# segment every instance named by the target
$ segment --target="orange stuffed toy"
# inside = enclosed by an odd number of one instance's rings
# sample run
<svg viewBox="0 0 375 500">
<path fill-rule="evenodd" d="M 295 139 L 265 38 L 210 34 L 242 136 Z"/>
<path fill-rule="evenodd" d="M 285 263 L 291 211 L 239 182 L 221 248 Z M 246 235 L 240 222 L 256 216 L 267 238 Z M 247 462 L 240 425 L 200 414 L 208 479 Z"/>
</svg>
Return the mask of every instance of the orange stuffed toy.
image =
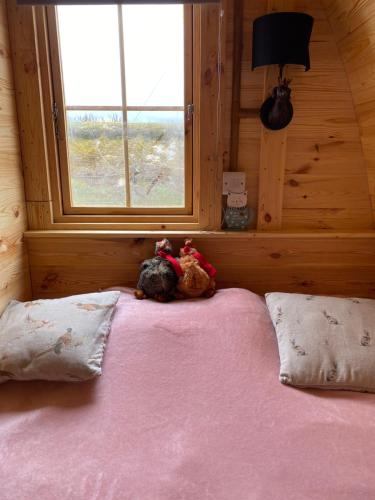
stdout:
<svg viewBox="0 0 375 500">
<path fill-rule="evenodd" d="M 203 296 L 209 298 L 215 294 L 215 281 L 214 279 L 217 273 L 216 269 L 210 264 L 205 259 L 196 249 L 192 247 L 192 239 L 186 239 L 184 247 L 180 249 L 180 256 L 179 263 L 182 273 L 179 277 L 177 287 L 176 298 L 194 298 Z"/>
</svg>

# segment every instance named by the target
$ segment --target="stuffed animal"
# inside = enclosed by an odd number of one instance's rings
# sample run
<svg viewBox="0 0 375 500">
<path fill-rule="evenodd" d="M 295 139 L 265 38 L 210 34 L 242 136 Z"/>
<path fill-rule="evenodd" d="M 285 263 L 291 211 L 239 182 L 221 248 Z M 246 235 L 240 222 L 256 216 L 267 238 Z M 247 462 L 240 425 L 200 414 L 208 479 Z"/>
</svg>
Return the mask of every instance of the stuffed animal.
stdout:
<svg viewBox="0 0 375 500">
<path fill-rule="evenodd" d="M 207 297 L 211 297 L 215 292 L 215 283 L 214 278 L 216 274 L 216 269 L 204 259 L 204 258 L 196 249 L 192 247 L 192 240 L 189 239 L 185 241 L 185 246 L 180 249 L 180 258 L 177 259 L 172 256 L 172 247 L 170 243 L 166 238 L 161 241 L 156 243 L 155 257 L 144 261 L 140 268 L 140 275 L 135 295 L 137 299 L 151 298 L 161 302 L 166 302 L 176 298 L 180 299 L 189 298 L 194 298 L 202 296 Z"/>
<path fill-rule="evenodd" d="M 194 248 L 192 246 L 192 239 L 186 239 L 184 247 L 180 249 L 180 257 L 179 262 L 182 272 L 178 280 L 176 296 L 178 298 L 194 298 L 203 296 L 209 298 L 215 294 L 215 283 L 214 278 L 217 272 L 215 268 L 205 260 L 203 256 Z"/>
<path fill-rule="evenodd" d="M 161 302 L 165 302 L 173 300 L 178 280 L 178 276 L 174 268 L 175 260 L 172 256 L 172 247 L 170 243 L 166 238 L 161 241 L 156 243 L 155 257 L 144 261 L 141 265 L 140 270 L 140 275 L 135 296 L 137 299 L 152 298 Z"/>
</svg>

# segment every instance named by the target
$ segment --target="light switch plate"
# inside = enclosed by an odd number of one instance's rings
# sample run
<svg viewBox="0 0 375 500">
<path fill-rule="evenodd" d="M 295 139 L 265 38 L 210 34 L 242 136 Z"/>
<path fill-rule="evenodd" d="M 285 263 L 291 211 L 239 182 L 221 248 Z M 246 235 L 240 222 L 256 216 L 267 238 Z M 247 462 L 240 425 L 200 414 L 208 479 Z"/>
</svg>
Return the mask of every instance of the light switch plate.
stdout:
<svg viewBox="0 0 375 500">
<path fill-rule="evenodd" d="M 223 172 L 223 195 L 228 195 L 229 192 L 236 193 L 241 193 L 245 191 L 246 187 L 246 176 L 245 172 Z"/>
</svg>

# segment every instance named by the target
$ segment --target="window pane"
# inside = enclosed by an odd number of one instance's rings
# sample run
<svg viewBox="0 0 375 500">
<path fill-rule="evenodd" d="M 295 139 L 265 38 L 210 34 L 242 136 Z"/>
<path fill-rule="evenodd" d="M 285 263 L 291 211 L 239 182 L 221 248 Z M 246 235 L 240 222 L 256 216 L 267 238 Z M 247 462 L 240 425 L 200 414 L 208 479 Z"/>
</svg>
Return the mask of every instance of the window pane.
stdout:
<svg viewBox="0 0 375 500">
<path fill-rule="evenodd" d="M 180 5 L 98 5 L 99 6 L 61 6 L 57 8 L 67 135 L 68 165 L 65 170 L 69 172 L 72 207 L 167 208 L 181 208 L 185 207 L 185 63 L 184 39 L 185 35 L 184 7 Z M 123 39 L 119 36 L 123 27 Z M 63 201 L 69 207 L 69 200 Z"/>
<path fill-rule="evenodd" d="M 122 112 L 74 111 L 67 111 L 69 167 L 72 190 L 72 206 L 125 206 L 126 197 L 125 188 L 124 146 Z"/>
<path fill-rule="evenodd" d="M 123 7 L 124 39 L 125 62 L 127 106 L 184 106 L 184 11 L 182 5 L 168 5 L 140 6 L 128 5 Z"/>
<path fill-rule="evenodd" d="M 60 46 L 66 106 L 114 106 L 122 104 L 118 21 L 117 6 L 112 5 L 108 6 L 58 6 L 58 19 L 60 39 Z"/>
<path fill-rule="evenodd" d="M 185 203 L 184 196 L 184 112 L 169 111 L 165 112 L 128 112 L 129 154 L 130 181 L 131 193 L 132 207 L 183 207 Z"/>
</svg>

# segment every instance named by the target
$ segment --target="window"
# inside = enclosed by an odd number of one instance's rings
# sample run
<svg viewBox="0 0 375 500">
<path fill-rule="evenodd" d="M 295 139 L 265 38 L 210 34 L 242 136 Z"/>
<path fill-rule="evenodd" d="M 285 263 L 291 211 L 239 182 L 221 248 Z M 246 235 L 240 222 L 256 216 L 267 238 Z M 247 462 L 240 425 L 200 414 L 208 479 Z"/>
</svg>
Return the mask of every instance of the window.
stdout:
<svg viewBox="0 0 375 500">
<path fill-rule="evenodd" d="M 230 108 L 225 83 L 225 18 L 218 4 L 200 5 L 76 6 L 57 7 L 40 5 L 9 10 L 18 117 L 20 125 L 22 154 L 25 161 L 25 180 L 29 227 L 38 230 L 92 230 L 141 232 L 160 231 L 197 231 L 218 229 L 221 225 L 221 173 L 225 151 L 224 116 Z M 147 25 L 145 15 L 135 18 L 127 14 L 127 9 L 137 9 L 153 14 Z M 167 20 L 167 12 L 176 12 L 180 20 L 174 24 Z M 179 60 L 172 64 L 171 53 L 177 53 L 177 32 L 180 48 Z M 162 79 L 160 58 L 165 56 L 164 67 L 169 76 Z M 162 37 L 160 31 L 168 35 L 169 43 L 164 42 L 165 52 L 161 53 Z M 100 12 L 101 21 L 95 25 L 93 11 Z M 70 10 L 72 14 L 68 34 L 65 22 Z M 136 49 L 127 40 L 127 35 L 139 42 Z M 71 57 L 66 57 L 69 38 L 73 41 L 70 49 Z M 172 81 L 174 75 L 173 94 L 168 86 Z"/>
<path fill-rule="evenodd" d="M 54 101 L 55 130 L 58 140 L 59 168 L 63 214 L 193 214 L 193 73 L 192 38 L 193 26 L 192 7 L 180 5 L 119 5 L 88 6 L 63 6 L 51 9 L 49 19 L 49 38 L 52 52 L 59 56 L 51 58 Z"/>
</svg>

